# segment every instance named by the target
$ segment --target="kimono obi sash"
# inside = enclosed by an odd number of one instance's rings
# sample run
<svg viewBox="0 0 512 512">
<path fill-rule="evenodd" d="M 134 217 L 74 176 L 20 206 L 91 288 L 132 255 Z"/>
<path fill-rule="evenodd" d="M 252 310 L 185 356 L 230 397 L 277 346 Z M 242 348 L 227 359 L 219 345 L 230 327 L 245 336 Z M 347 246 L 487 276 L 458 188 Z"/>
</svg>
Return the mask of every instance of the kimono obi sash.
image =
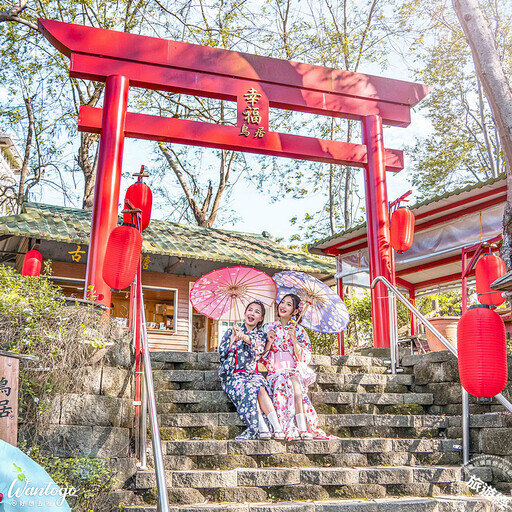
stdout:
<svg viewBox="0 0 512 512">
<path fill-rule="evenodd" d="M 248 373 L 246 369 L 242 368 L 237 368 L 238 364 L 238 346 L 236 346 L 235 349 L 235 360 L 234 364 L 235 370 L 234 369 L 233 373 Z M 255 373 L 258 373 L 258 368 L 256 363 Z"/>
<path fill-rule="evenodd" d="M 290 369 L 294 369 L 296 366 L 296 361 L 294 357 L 290 352 L 286 351 L 279 351 L 274 354 L 274 367 L 276 371 L 280 371 Z"/>
</svg>

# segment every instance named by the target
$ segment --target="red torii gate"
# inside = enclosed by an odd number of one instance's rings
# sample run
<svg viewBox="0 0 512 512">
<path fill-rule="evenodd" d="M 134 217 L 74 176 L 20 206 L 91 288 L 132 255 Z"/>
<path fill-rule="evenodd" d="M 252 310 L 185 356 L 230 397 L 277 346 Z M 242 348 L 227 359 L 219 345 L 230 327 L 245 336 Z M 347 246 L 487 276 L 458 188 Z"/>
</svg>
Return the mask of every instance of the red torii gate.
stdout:
<svg viewBox="0 0 512 512">
<path fill-rule="evenodd" d="M 101 278 L 107 238 L 117 223 L 122 156 L 125 136 L 130 137 L 241 151 L 360 167 L 364 168 L 371 278 L 381 275 L 394 282 L 394 275 L 389 237 L 389 218 L 385 170 L 398 173 L 403 167 L 402 151 L 383 148 L 382 124 L 404 127 L 410 125 L 410 108 L 424 98 L 430 89 L 424 85 L 197 45 L 47 20 L 38 19 L 39 30 L 59 51 L 70 58 L 70 77 L 106 82 L 103 109 L 81 106 L 79 116 L 79 130 L 101 134 L 86 277 L 86 290 L 93 290 L 97 301 L 109 306 L 111 291 Z M 207 97 L 237 102 L 237 127 L 126 112 L 129 86 Z M 273 132 L 268 129 L 269 107 L 358 120 L 362 121 L 363 145 Z M 375 346 L 389 347 L 389 327 L 387 289 L 380 283 L 372 293 L 372 308 Z"/>
</svg>

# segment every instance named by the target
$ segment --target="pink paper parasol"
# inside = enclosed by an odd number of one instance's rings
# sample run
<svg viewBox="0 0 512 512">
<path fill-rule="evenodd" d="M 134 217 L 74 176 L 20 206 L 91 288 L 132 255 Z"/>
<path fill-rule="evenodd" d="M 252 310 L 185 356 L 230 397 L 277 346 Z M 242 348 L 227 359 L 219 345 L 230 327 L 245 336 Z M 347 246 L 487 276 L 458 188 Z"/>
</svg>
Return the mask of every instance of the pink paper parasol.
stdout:
<svg viewBox="0 0 512 512">
<path fill-rule="evenodd" d="M 261 301 L 266 307 L 273 306 L 277 293 L 277 288 L 272 278 L 263 272 L 249 267 L 237 266 L 215 270 L 203 276 L 195 282 L 190 293 L 190 300 L 194 308 L 202 314 L 212 319 L 234 321 L 242 319 L 247 305 L 253 301 Z"/>
</svg>

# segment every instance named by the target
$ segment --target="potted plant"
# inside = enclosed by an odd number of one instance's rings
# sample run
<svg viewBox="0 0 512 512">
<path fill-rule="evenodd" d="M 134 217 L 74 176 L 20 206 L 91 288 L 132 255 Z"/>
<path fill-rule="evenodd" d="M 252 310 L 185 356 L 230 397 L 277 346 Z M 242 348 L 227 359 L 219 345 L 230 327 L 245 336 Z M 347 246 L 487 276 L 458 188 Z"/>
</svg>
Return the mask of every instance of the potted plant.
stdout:
<svg viewBox="0 0 512 512">
<path fill-rule="evenodd" d="M 457 325 L 462 312 L 462 300 L 460 292 L 449 292 L 441 294 L 435 295 L 432 302 L 432 316 L 428 319 L 436 329 L 455 347 L 457 346 Z M 437 351 L 448 350 L 442 342 L 432 333 L 426 328 L 427 341 L 431 351 Z"/>
</svg>

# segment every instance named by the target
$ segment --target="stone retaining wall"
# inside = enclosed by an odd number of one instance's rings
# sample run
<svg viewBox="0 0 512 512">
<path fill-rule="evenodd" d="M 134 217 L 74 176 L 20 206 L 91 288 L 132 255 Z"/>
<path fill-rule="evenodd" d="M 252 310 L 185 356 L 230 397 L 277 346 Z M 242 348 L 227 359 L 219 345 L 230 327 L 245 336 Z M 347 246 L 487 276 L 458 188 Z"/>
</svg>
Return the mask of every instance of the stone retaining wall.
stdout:
<svg viewBox="0 0 512 512">
<path fill-rule="evenodd" d="M 441 351 L 422 355 L 406 356 L 402 357 L 402 365 L 406 373 L 413 373 L 414 381 L 411 391 L 433 394 L 434 402 L 427 410 L 431 414 L 448 416 L 448 425 L 447 434 L 448 438 L 462 438 L 461 416 L 462 408 L 461 388 L 456 357 L 447 351 Z M 501 456 L 512 462 L 512 415 L 494 398 L 490 404 L 478 403 L 477 399 L 470 395 L 470 448 L 473 455 L 482 453 Z M 509 382 L 502 394 L 512 401 L 512 385 L 509 380 L 512 373 L 512 357 L 508 357 Z"/>
<path fill-rule="evenodd" d="M 80 388 L 74 393 L 57 395 L 53 400 L 48 411 L 43 417 L 47 427 L 33 442 L 39 446 L 43 452 L 60 458 L 77 457 L 98 458 L 107 460 L 110 466 L 115 468 L 119 482 L 116 487 L 121 488 L 136 472 L 136 459 L 130 456 L 134 421 L 133 397 L 134 393 L 134 355 L 130 341 L 120 342 L 101 350 L 91 352 L 90 365 L 76 371 L 80 372 Z"/>
</svg>

